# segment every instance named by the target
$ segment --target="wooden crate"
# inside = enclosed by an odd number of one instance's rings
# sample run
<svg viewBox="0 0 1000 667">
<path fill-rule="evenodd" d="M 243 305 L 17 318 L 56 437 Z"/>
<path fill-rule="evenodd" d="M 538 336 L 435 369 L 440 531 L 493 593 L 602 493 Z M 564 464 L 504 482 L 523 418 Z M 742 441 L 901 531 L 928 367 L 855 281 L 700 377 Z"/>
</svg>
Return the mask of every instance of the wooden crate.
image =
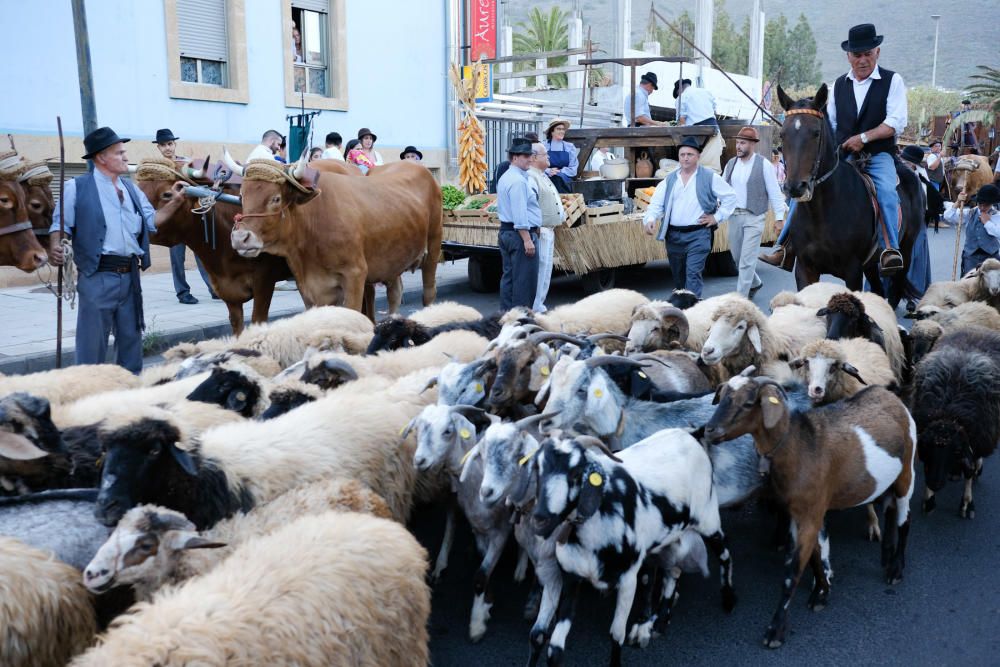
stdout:
<svg viewBox="0 0 1000 667">
<path fill-rule="evenodd" d="M 572 226 L 581 218 L 586 207 L 583 196 L 584 195 L 577 193 L 571 194 L 562 194 L 560 195 L 563 206 L 566 213 L 566 219 L 563 224 L 568 227 Z"/>
<path fill-rule="evenodd" d="M 636 210 L 644 212 L 648 207 L 652 198 L 652 193 L 646 193 L 647 188 L 636 189 L 635 193 L 634 202 Z"/>
<path fill-rule="evenodd" d="M 611 204 L 599 207 L 586 208 L 584 212 L 585 224 L 589 225 L 614 223 L 622 221 L 622 214 L 625 207 L 621 204 Z"/>
</svg>

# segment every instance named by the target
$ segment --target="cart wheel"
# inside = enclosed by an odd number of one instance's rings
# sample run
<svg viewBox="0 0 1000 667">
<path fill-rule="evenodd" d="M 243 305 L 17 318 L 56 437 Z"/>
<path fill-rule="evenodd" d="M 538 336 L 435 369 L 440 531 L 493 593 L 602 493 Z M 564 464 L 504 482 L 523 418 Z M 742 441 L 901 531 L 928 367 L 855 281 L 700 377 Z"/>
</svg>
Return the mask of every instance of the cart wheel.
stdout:
<svg viewBox="0 0 1000 667">
<path fill-rule="evenodd" d="M 616 277 L 616 269 L 612 268 L 607 268 L 591 272 L 581 276 L 582 287 L 587 294 L 594 294 L 614 288 Z"/>
<path fill-rule="evenodd" d="M 710 254 L 707 259 L 705 269 L 705 274 L 722 277 L 734 277 L 738 276 L 738 269 L 729 251 Z"/>
<path fill-rule="evenodd" d="M 483 255 L 473 255 L 469 257 L 467 272 L 470 288 L 476 293 L 490 293 L 499 291 L 502 269 L 502 265 L 499 257 L 495 257 Z"/>
</svg>

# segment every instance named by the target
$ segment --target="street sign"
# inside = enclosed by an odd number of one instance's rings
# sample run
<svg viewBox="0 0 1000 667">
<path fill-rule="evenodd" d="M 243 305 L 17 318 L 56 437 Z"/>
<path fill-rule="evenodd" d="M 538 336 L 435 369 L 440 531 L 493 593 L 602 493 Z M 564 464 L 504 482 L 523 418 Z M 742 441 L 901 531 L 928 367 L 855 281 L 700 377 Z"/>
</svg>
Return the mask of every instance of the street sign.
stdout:
<svg viewBox="0 0 1000 667">
<path fill-rule="evenodd" d="M 470 45 L 469 61 L 486 60 L 497 58 L 497 0 L 469 0 L 468 9 L 468 21 L 470 37 L 469 41 Z"/>
<path fill-rule="evenodd" d="M 474 79 L 474 85 L 475 99 L 476 103 L 492 102 L 493 98 L 493 64 L 481 64 L 477 66 L 463 66 L 462 71 L 462 76 L 463 80 Z M 475 75 L 472 73 L 475 68 Z"/>
</svg>

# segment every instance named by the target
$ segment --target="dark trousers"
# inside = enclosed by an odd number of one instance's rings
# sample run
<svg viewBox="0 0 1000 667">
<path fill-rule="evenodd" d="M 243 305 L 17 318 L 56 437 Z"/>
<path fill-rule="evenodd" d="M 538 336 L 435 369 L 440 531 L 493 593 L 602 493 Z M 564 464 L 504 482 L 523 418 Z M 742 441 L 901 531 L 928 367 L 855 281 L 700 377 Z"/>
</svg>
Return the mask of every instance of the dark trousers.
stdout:
<svg viewBox="0 0 1000 667">
<path fill-rule="evenodd" d="M 139 319 L 135 291 L 138 287 L 134 282 L 139 280 L 138 272 L 122 273 L 100 271 L 89 276 L 79 275 L 77 284 L 78 310 L 75 357 L 77 364 L 106 364 L 108 347 L 108 337 L 113 332 L 115 336 L 116 363 L 137 375 L 143 367 L 142 335 L 139 329 Z"/>
<path fill-rule="evenodd" d="M 503 312 L 518 305 L 531 309 L 533 305 L 537 286 L 538 264 L 538 254 L 528 257 L 525 253 L 524 244 L 519 233 L 512 230 L 500 230 L 498 242 L 503 268 L 500 286 L 500 307 Z M 539 232 L 535 229 L 531 231 L 531 239 L 537 248 Z"/>
<path fill-rule="evenodd" d="M 714 230 L 707 228 L 689 232 L 679 232 L 669 229 L 666 238 L 666 246 L 668 258 L 676 289 L 686 289 L 701 297 L 703 285 L 703 273 L 707 257 L 711 249 Z"/>
<path fill-rule="evenodd" d="M 979 248 L 971 252 L 963 251 L 962 258 L 962 266 L 961 271 L 963 275 L 974 269 L 987 259 L 992 258 L 997 258 L 997 256 L 989 253 Z"/>
<path fill-rule="evenodd" d="M 185 269 L 185 255 L 186 247 L 183 243 L 171 247 L 169 253 L 170 254 L 172 278 L 176 294 L 179 297 L 190 293 L 190 287 L 186 280 Z M 196 256 L 196 265 L 209 291 L 210 295 L 214 294 L 209 279 L 208 275 L 199 259 Z"/>
</svg>

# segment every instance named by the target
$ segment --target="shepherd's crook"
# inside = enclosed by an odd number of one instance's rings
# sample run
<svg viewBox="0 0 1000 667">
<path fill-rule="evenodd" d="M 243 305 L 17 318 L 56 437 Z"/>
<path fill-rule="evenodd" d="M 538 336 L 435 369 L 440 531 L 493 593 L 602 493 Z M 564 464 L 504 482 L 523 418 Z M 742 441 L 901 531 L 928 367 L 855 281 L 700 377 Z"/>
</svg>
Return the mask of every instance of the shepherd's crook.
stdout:
<svg viewBox="0 0 1000 667">
<path fill-rule="evenodd" d="M 59 152 L 60 162 L 59 177 L 60 181 L 59 192 L 59 222 L 60 244 L 64 235 L 64 215 L 65 155 L 61 118 L 57 115 L 57 124 L 59 140 Z M 63 304 L 63 263 L 57 269 L 57 326 L 56 349 L 56 368 L 62 368 L 62 326 Z"/>
</svg>

